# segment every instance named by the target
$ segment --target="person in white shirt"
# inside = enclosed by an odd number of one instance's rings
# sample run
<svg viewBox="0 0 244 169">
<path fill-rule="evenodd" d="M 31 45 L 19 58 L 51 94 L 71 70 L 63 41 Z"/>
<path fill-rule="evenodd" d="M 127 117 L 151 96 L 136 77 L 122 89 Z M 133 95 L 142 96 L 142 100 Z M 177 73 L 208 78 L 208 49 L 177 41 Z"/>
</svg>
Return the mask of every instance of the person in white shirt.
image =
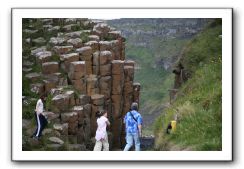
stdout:
<svg viewBox="0 0 244 169">
<path fill-rule="evenodd" d="M 96 142 L 94 147 L 94 151 L 101 151 L 103 147 L 103 151 L 109 151 L 109 148 L 108 137 L 106 129 L 107 125 L 108 125 L 109 127 L 110 123 L 107 117 L 107 112 L 105 111 L 98 111 L 97 113 L 96 111 L 97 121 L 97 127 L 98 125 L 96 132 L 96 137 L 95 135 Z"/>
<path fill-rule="evenodd" d="M 43 116 L 44 107 L 44 103 L 45 97 L 46 96 L 42 95 L 39 100 L 38 100 L 36 105 L 35 114 L 36 126 L 37 126 L 35 131 L 33 135 L 31 136 L 35 139 L 40 139 L 40 138 L 42 134 L 42 132 L 47 123 L 47 121 L 44 115 Z"/>
</svg>

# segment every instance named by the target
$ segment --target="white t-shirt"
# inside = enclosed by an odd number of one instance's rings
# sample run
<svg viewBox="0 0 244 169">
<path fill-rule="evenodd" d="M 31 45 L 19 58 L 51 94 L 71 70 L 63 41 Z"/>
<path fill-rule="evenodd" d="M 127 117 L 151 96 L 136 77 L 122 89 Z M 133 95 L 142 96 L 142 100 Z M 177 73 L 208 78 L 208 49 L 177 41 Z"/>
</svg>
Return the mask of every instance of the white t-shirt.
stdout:
<svg viewBox="0 0 244 169">
<path fill-rule="evenodd" d="M 36 107 L 36 111 L 38 115 L 43 112 L 44 107 L 43 109 L 43 103 L 41 99 L 40 98 L 37 102 Z"/>
<path fill-rule="evenodd" d="M 97 119 L 97 123 L 98 127 L 96 131 L 96 135 L 95 137 L 97 141 L 100 141 L 101 139 L 105 139 L 106 135 L 106 129 L 107 123 L 106 123 L 108 120 L 106 117 L 102 116 L 101 117 Z"/>
</svg>

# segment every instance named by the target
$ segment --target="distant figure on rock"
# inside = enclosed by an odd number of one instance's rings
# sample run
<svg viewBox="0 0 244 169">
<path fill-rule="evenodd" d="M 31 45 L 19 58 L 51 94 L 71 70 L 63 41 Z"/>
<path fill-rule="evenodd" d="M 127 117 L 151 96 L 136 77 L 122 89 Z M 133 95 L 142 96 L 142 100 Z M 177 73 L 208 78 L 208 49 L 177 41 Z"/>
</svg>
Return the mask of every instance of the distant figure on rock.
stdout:
<svg viewBox="0 0 244 169">
<path fill-rule="evenodd" d="M 107 117 L 107 111 L 98 111 L 96 112 L 97 122 L 97 126 L 98 126 L 96 131 L 96 135 L 95 137 L 96 141 L 94 149 L 94 151 L 101 151 L 103 146 L 103 151 L 109 151 L 109 148 L 108 137 L 106 129 L 107 125 L 108 125 L 109 127 L 110 123 Z"/>
<path fill-rule="evenodd" d="M 132 146 L 134 140 L 135 146 L 135 151 L 140 151 L 140 138 L 142 135 L 142 119 L 141 115 L 138 111 L 138 105 L 135 101 L 131 106 L 131 111 L 127 112 L 127 113 L 124 118 L 124 122 L 126 127 L 126 143 L 127 143 L 124 149 L 124 151 L 129 151 L 129 150 Z"/>
<path fill-rule="evenodd" d="M 39 100 L 38 100 L 36 105 L 35 114 L 36 126 L 37 126 L 35 131 L 33 135 L 31 136 L 35 139 L 38 139 L 39 140 L 42 134 L 42 132 L 47 123 L 47 121 L 44 115 L 42 114 L 44 110 L 44 105 L 45 97 L 46 96 L 42 95 Z"/>
</svg>

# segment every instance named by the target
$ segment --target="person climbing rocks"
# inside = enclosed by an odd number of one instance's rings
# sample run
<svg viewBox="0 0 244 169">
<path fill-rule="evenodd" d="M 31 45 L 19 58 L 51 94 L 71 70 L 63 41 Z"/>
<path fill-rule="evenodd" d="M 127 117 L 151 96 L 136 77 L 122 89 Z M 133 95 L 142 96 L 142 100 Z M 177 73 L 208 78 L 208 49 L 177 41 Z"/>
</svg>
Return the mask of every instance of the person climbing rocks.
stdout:
<svg viewBox="0 0 244 169">
<path fill-rule="evenodd" d="M 98 111 L 96 112 L 97 122 L 97 126 L 98 126 L 97 128 L 95 137 L 96 141 L 94 148 L 94 151 L 101 151 L 103 147 L 103 151 L 109 151 L 109 148 L 108 137 L 106 129 L 107 125 L 108 125 L 109 127 L 110 123 L 107 117 L 107 111 Z"/>
<path fill-rule="evenodd" d="M 44 107 L 45 96 L 43 95 L 41 95 L 37 102 L 35 112 L 36 129 L 33 135 L 32 134 L 32 138 L 39 140 L 42 134 L 42 132 L 45 127 L 47 123 L 46 117 L 43 115 Z"/>
<path fill-rule="evenodd" d="M 127 112 L 127 113 L 124 118 L 124 121 L 126 129 L 126 145 L 124 149 L 124 151 L 129 151 L 129 150 L 133 145 L 133 140 L 135 144 L 135 151 L 140 151 L 140 138 L 142 135 L 142 117 L 140 113 L 138 111 L 138 103 L 134 102 L 131 106 L 131 111 Z"/>
</svg>

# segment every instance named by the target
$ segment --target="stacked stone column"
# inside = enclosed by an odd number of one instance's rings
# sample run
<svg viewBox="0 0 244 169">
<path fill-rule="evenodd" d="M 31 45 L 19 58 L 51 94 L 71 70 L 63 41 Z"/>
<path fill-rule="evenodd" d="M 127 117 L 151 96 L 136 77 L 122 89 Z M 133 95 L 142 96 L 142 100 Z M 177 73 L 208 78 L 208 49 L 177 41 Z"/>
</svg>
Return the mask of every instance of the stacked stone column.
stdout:
<svg viewBox="0 0 244 169">
<path fill-rule="evenodd" d="M 112 96 L 111 94 L 112 102 L 112 118 L 113 126 L 112 130 L 113 138 L 113 146 L 116 147 L 121 147 L 121 139 L 120 137 L 122 129 L 122 123 L 123 119 L 122 115 L 123 97 L 124 79 L 124 61 L 118 60 L 113 60 L 112 63 Z"/>
<path fill-rule="evenodd" d="M 113 29 L 106 24 L 93 22 L 94 21 L 67 18 L 69 19 L 57 19 L 49 25 L 43 25 L 42 29 L 46 32 L 56 32 L 54 37 L 44 40 L 53 51 L 47 51 L 48 47 L 34 48 L 31 52 L 31 56 L 34 56 L 37 64 L 41 64 L 42 72 L 31 72 L 24 76 L 31 81 L 31 90 L 37 93 L 51 94 L 52 98 L 51 103 L 51 110 L 50 117 L 52 113 L 53 129 L 58 133 L 57 136 L 63 139 L 72 140 L 72 145 L 70 149 L 78 144 L 85 146 L 87 149 L 92 150 L 94 143 L 94 138 L 97 127 L 97 123 L 96 112 L 104 110 L 108 111 L 108 118 L 111 123 L 108 134 L 109 138 L 110 148 L 121 148 L 124 144 L 125 137 L 124 132 L 123 121 L 124 115 L 128 112 L 133 101 L 139 102 L 139 98 L 140 84 L 133 83 L 134 73 L 134 61 L 125 61 L 125 41 L 120 32 Z M 77 30 L 77 20 L 79 25 L 82 25 L 89 30 Z M 82 42 L 86 38 L 81 37 L 83 33 L 87 36 L 88 42 Z M 50 19 L 44 21 L 48 23 L 54 20 Z M 37 83 L 40 78 L 42 78 L 42 83 Z M 35 39 L 40 41 L 44 38 Z M 55 23 L 59 23 L 59 25 L 52 25 Z"/>
</svg>

